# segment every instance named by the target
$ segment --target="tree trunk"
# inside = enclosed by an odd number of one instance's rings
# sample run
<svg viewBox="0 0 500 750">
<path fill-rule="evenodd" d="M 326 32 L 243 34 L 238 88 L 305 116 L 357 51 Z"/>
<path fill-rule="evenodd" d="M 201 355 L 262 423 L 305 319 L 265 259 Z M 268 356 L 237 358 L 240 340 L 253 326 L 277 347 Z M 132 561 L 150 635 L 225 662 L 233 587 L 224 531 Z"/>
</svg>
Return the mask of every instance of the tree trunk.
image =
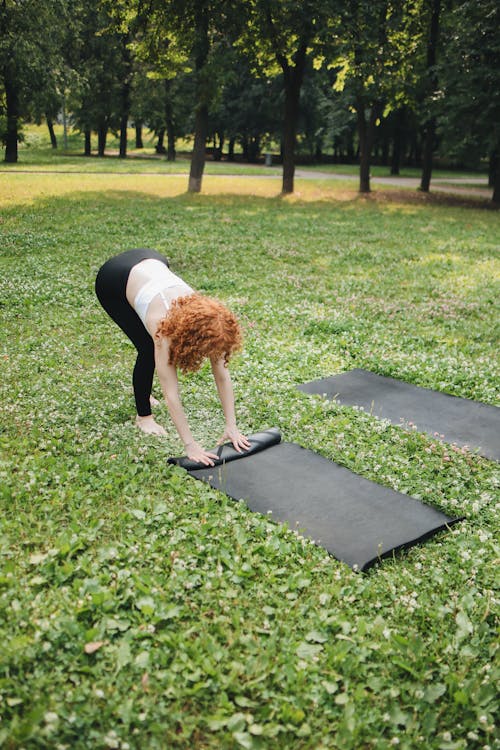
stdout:
<svg viewBox="0 0 500 750">
<path fill-rule="evenodd" d="M 236 139 L 232 136 L 229 141 L 228 148 L 228 161 L 233 162 L 235 157 L 234 158 L 234 153 L 235 143 Z"/>
<path fill-rule="evenodd" d="M 422 166 L 421 155 L 421 145 L 419 139 L 419 135 L 415 129 L 412 135 L 411 142 L 410 151 L 408 159 L 408 164 L 411 166 L 420 167 Z"/>
<path fill-rule="evenodd" d="M 63 94 L 62 101 L 62 109 L 63 131 L 63 148 L 65 152 L 68 150 L 68 121 L 66 107 L 66 96 L 67 95 Z"/>
<path fill-rule="evenodd" d="M 382 154 L 381 161 L 383 166 L 388 166 L 389 162 L 389 137 L 386 135 L 383 140 L 382 145 Z"/>
<path fill-rule="evenodd" d="M 347 137 L 348 141 L 347 143 L 346 154 L 348 163 L 352 163 L 356 160 L 357 156 L 354 147 L 354 139 L 353 134 L 354 133 L 350 132 Z"/>
<path fill-rule="evenodd" d="M 126 158 L 127 154 L 127 129 L 130 110 L 130 91 L 131 85 L 129 79 L 122 84 L 121 95 L 120 131 L 119 158 Z"/>
<path fill-rule="evenodd" d="M 500 147 L 496 151 L 496 159 L 495 164 L 493 170 L 493 190 L 492 201 L 500 207 Z"/>
<path fill-rule="evenodd" d="M 249 139 L 248 146 L 248 161 L 253 164 L 257 163 L 259 158 L 260 150 L 260 136 L 253 136 Z"/>
<path fill-rule="evenodd" d="M 372 105 L 368 121 L 366 120 L 365 109 L 365 105 L 360 96 L 356 101 L 356 106 L 358 126 L 360 172 L 359 193 L 368 193 L 371 191 L 370 184 L 370 173 L 371 153 L 374 139 L 376 123 L 381 109 L 380 105 L 376 104 Z"/>
<path fill-rule="evenodd" d="M 493 188 L 495 184 L 495 178 L 498 173 L 498 165 L 499 155 L 500 151 L 495 150 L 491 152 L 489 160 L 488 179 L 488 186 Z"/>
<path fill-rule="evenodd" d="M 285 98 L 283 134 L 283 163 L 282 194 L 289 194 L 294 192 L 295 156 L 297 126 L 298 122 L 300 94 L 304 73 L 307 48 L 307 43 L 302 43 L 295 56 L 295 64 L 292 68 L 288 63 L 282 65 L 284 76 Z"/>
<path fill-rule="evenodd" d="M 249 142 L 248 138 L 246 134 L 244 134 L 241 139 L 241 144 L 243 160 L 246 162 L 250 161 L 249 160 Z"/>
<path fill-rule="evenodd" d="M 119 158 L 126 158 L 127 154 L 127 132 L 128 116 L 124 113 L 122 113 L 120 121 L 120 135 L 119 154 Z"/>
<path fill-rule="evenodd" d="M 155 152 L 158 154 L 164 154 L 165 152 L 164 141 L 165 132 L 165 128 L 161 128 L 158 133 L 157 137 L 158 137 L 157 143 L 155 147 Z"/>
<path fill-rule="evenodd" d="M 282 194 L 292 194 L 294 190 L 295 156 L 296 134 L 296 116 L 293 110 L 292 93 L 285 90 L 285 115 L 283 129 L 283 159 Z"/>
<path fill-rule="evenodd" d="M 172 162 L 176 161 L 176 137 L 173 122 L 170 118 L 167 122 L 167 161 Z"/>
<path fill-rule="evenodd" d="M 403 149 L 403 145 L 405 121 L 405 109 L 401 108 L 395 113 L 395 117 L 392 152 L 391 163 L 391 175 L 400 175 L 401 156 Z"/>
<path fill-rule="evenodd" d="M 205 165 L 206 151 L 206 143 L 208 132 L 208 102 L 206 96 L 206 86 L 203 80 L 203 73 L 208 57 L 210 49 L 209 28 L 209 20 L 207 3 L 195 3 L 195 42 L 193 48 L 195 61 L 196 83 L 196 101 L 194 142 L 188 184 L 188 192 L 200 192 Z"/>
<path fill-rule="evenodd" d="M 135 148 L 138 149 L 143 149 L 144 147 L 143 143 L 142 130 L 142 126 L 143 128 L 142 122 L 135 124 Z"/>
<path fill-rule="evenodd" d="M 51 145 L 53 149 L 57 149 L 58 145 L 57 142 L 57 138 L 55 134 L 53 120 L 49 117 L 51 116 L 46 115 L 46 119 L 47 125 L 49 132 L 50 137 Z"/>
<path fill-rule="evenodd" d="M 433 155 L 435 143 L 436 123 L 436 118 L 433 117 L 427 122 L 423 147 L 422 160 L 422 170 L 420 187 L 419 189 L 424 192 L 429 192 L 432 173 L 433 159 Z"/>
<path fill-rule="evenodd" d="M 223 146 L 224 138 L 223 134 L 219 131 L 215 131 L 213 137 L 213 157 L 214 161 L 221 161 L 222 157 L 222 150 Z"/>
<path fill-rule="evenodd" d="M 90 157 L 91 155 L 91 129 L 87 127 L 84 131 L 84 155 Z"/>
<path fill-rule="evenodd" d="M 8 68 L 5 72 L 4 84 L 6 97 L 6 113 L 7 125 L 5 137 L 5 152 L 4 161 L 8 163 L 17 163 L 18 159 L 18 137 L 19 103 L 19 97 L 15 81 L 9 75 Z"/>
<path fill-rule="evenodd" d="M 98 157 L 105 157 L 105 152 L 107 136 L 108 128 L 107 123 L 100 123 L 98 127 L 98 132 L 97 130 L 98 138 Z"/>
<path fill-rule="evenodd" d="M 170 93 L 171 87 L 171 82 L 168 78 L 165 82 L 165 117 L 167 137 L 167 161 L 172 162 L 176 160 L 176 147 L 175 149 L 176 140 L 171 97 Z"/>
<path fill-rule="evenodd" d="M 127 129 L 130 109 L 132 69 L 131 54 L 128 45 L 130 40 L 128 34 L 121 35 L 121 42 L 123 57 L 123 77 L 121 81 L 120 102 L 120 131 L 119 158 L 126 158 L 127 154 Z"/>
<path fill-rule="evenodd" d="M 428 99 L 432 96 L 437 89 L 438 83 L 436 69 L 437 50 L 439 33 L 440 9 L 441 0 L 430 0 L 431 16 L 429 37 L 427 50 Z M 424 192 L 429 192 L 432 170 L 432 165 L 437 121 L 435 116 L 430 116 L 426 124 L 424 142 L 422 172 L 420 190 Z"/>
<path fill-rule="evenodd" d="M 370 193 L 370 157 L 368 145 L 368 129 L 365 117 L 364 106 L 360 103 L 358 103 L 357 108 L 358 130 L 360 157 L 360 172 L 359 193 Z"/>
<path fill-rule="evenodd" d="M 206 104 L 201 104 L 196 111 L 195 122 L 195 132 L 194 143 L 189 176 L 188 189 L 189 192 L 200 192 L 205 164 L 206 141 L 208 130 L 208 108 Z"/>
</svg>

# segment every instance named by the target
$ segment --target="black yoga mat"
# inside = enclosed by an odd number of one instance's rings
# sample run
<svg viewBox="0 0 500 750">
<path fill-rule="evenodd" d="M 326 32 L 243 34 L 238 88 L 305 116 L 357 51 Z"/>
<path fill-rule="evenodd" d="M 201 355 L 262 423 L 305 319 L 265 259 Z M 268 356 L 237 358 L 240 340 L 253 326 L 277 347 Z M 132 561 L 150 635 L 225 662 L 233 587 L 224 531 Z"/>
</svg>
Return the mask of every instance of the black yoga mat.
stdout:
<svg viewBox="0 0 500 750">
<path fill-rule="evenodd" d="M 457 521 L 415 499 L 370 481 L 323 457 L 294 443 L 282 442 L 279 431 L 273 429 L 249 436 L 252 447 L 243 456 L 228 445 L 224 446 L 218 466 L 202 468 L 185 458 L 173 458 L 168 461 L 183 466 L 195 478 L 207 482 L 236 500 L 245 500 L 250 510 L 264 514 L 277 522 L 283 523 L 324 547 L 338 559 L 359 570 L 365 570 L 381 559 L 420 542 Z"/>
<path fill-rule="evenodd" d="M 394 424 L 406 427 L 410 421 L 422 432 L 462 447 L 467 446 L 490 460 L 500 461 L 500 408 L 421 387 L 360 369 L 354 369 L 348 372 L 298 385 L 299 389 L 309 394 L 319 394 L 338 401 L 342 405 L 357 405 L 377 417 L 387 419 Z"/>
</svg>

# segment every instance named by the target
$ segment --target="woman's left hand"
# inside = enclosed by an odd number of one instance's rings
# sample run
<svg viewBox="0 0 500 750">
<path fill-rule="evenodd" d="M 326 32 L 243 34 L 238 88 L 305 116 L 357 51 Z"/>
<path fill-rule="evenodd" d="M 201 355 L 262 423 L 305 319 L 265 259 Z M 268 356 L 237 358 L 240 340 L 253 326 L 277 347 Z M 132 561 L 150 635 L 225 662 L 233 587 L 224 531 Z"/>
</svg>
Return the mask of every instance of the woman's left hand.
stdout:
<svg viewBox="0 0 500 750">
<path fill-rule="evenodd" d="M 251 448 L 250 443 L 246 436 L 245 436 L 235 427 L 226 427 L 224 432 L 218 443 L 218 446 L 229 440 L 238 452 L 242 452 Z"/>
</svg>

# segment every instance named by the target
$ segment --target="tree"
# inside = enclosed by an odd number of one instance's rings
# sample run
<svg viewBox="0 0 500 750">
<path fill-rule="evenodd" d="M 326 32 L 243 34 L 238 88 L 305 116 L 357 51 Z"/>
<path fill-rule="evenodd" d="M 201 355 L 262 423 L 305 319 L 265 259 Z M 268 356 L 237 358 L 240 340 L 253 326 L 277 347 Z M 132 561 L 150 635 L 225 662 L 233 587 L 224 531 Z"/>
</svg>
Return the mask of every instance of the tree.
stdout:
<svg viewBox="0 0 500 750">
<path fill-rule="evenodd" d="M 243 158 L 250 162 L 257 162 L 262 146 L 273 138 L 279 137 L 281 122 L 280 112 L 281 104 L 282 83 L 279 77 L 266 76 L 252 70 L 252 61 L 243 49 L 237 47 L 228 51 L 225 57 L 226 61 L 225 75 L 222 79 L 216 106 L 212 107 L 209 122 L 210 129 L 219 139 L 216 155 L 221 155 L 224 141 L 228 139 L 228 159 L 234 159 L 234 146 L 239 141 L 243 152 Z"/>
<path fill-rule="evenodd" d="M 439 76 L 442 81 L 440 104 L 440 131 L 447 144 L 449 152 L 461 158 L 470 166 L 478 163 L 481 158 L 489 158 L 493 173 L 493 201 L 500 205 L 500 37 L 498 33 L 500 26 L 500 8 L 495 0 L 466 0 L 455 7 L 443 29 L 443 43 L 447 51 L 446 58 L 439 63 Z"/>
<path fill-rule="evenodd" d="M 337 91 L 346 93 L 351 97 L 356 114 L 360 157 L 360 175 L 359 190 L 363 193 L 370 192 L 370 166 L 372 149 L 375 138 L 375 132 L 384 114 L 389 112 L 394 106 L 409 70 L 418 40 L 412 29 L 415 19 L 413 0 L 349 0 L 340 6 L 339 16 L 331 21 L 325 31 L 325 45 L 331 64 L 337 71 L 337 78 L 334 87 Z"/>
<path fill-rule="evenodd" d="M 220 51 L 228 45 L 227 35 L 239 12 L 239 8 L 234 7 L 225 0 L 135 0 L 135 3 L 125 2 L 124 6 L 129 16 L 129 22 L 136 22 L 143 36 L 137 43 L 140 56 L 149 63 L 151 71 L 159 77 L 163 74 L 166 79 L 174 78 L 180 71 L 191 70 L 195 87 L 194 126 L 194 141 L 188 187 L 189 192 L 200 192 L 205 164 L 205 153 L 208 130 L 209 109 L 215 97 L 220 76 L 223 70 L 223 56 Z"/>
<path fill-rule="evenodd" d="M 429 27 L 426 62 L 426 79 L 427 99 L 430 103 L 431 111 L 425 123 L 425 133 L 423 151 L 423 163 L 420 190 L 425 192 L 429 191 L 432 169 L 432 163 L 436 137 L 436 115 L 433 111 L 432 100 L 436 97 L 438 88 L 437 67 L 437 56 L 441 8 L 441 0 L 425 0 L 428 7 L 429 17 Z"/>
<path fill-rule="evenodd" d="M 295 156 L 298 122 L 300 107 L 300 95 L 308 60 L 313 54 L 317 40 L 317 31 L 325 21 L 328 10 L 328 4 L 319 0 L 253 0 L 248 4 L 249 20 L 246 36 L 246 47 L 256 51 L 258 64 L 265 70 L 272 72 L 276 62 L 282 71 L 284 95 L 282 139 L 283 149 L 283 169 L 282 190 L 284 194 L 294 192 Z"/>
<path fill-rule="evenodd" d="M 5 145 L 5 161 L 15 163 L 18 159 L 18 144 L 22 119 L 26 117 L 35 95 L 39 97 L 45 89 L 50 78 L 46 73 L 59 62 L 60 35 L 66 13 L 65 0 L 0 0 L 0 81 L 4 91 L 5 132 L 0 135 Z"/>
<path fill-rule="evenodd" d="M 311 59 L 309 59 L 300 98 L 300 111 L 298 125 L 299 148 L 302 155 L 307 154 L 308 159 L 314 161 L 321 161 L 323 154 L 323 150 L 327 137 L 330 136 L 329 141 L 333 144 L 333 139 L 329 130 L 329 116 L 331 112 L 330 91 L 331 87 L 327 71 L 322 69 L 314 70 Z"/>
<path fill-rule="evenodd" d="M 127 152 L 127 127 L 130 113 L 132 81 L 134 70 L 130 31 L 122 20 L 111 14 L 106 3 L 93 0 L 69 0 L 71 9 L 71 25 L 67 32 L 66 51 L 65 57 L 68 68 L 75 72 L 76 80 L 70 88 L 73 119 L 85 135 L 85 155 L 91 155 L 91 132 L 96 130 L 98 138 L 98 155 L 104 157 L 108 131 L 119 133 L 119 157 L 124 158 Z"/>
<path fill-rule="evenodd" d="M 160 73 L 146 73 L 145 65 L 141 63 L 141 67 L 137 67 L 135 72 L 132 93 L 131 115 L 137 128 L 138 124 L 145 125 L 158 137 L 157 152 L 162 154 L 166 153 L 168 161 L 175 161 L 176 155 L 176 140 L 188 132 L 190 114 L 193 108 L 193 99 L 194 95 L 193 86 L 187 74 L 180 74 L 174 78 L 166 78 Z M 163 146 L 165 134 L 167 138 L 167 149 Z"/>
</svg>

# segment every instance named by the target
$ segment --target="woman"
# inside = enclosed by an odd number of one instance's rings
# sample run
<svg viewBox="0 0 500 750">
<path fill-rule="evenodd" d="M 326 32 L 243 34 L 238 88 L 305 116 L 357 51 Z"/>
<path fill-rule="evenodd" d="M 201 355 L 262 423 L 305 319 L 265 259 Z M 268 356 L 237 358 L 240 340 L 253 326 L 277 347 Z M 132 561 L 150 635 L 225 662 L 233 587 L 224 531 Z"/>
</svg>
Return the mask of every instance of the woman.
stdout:
<svg viewBox="0 0 500 750">
<path fill-rule="evenodd" d="M 133 374 L 133 385 L 137 411 L 136 423 L 146 434 L 165 435 L 165 431 L 154 419 L 151 412 L 151 394 L 154 370 L 156 368 L 167 407 L 189 458 L 205 465 L 213 465 L 214 454 L 207 451 L 195 441 L 191 433 L 179 396 L 177 368 L 185 372 L 198 370 L 205 357 L 209 358 L 226 422 L 224 433 L 219 443 L 229 439 L 238 452 L 249 448 L 249 442 L 236 426 L 233 389 L 227 365 L 229 358 L 241 346 L 241 332 L 235 316 L 221 303 L 197 293 L 170 269 L 167 259 L 155 251 L 147 249 L 132 249 L 112 258 L 101 267 L 97 275 L 95 287 L 98 299 L 105 310 L 131 340 L 138 352 Z"/>
</svg>

